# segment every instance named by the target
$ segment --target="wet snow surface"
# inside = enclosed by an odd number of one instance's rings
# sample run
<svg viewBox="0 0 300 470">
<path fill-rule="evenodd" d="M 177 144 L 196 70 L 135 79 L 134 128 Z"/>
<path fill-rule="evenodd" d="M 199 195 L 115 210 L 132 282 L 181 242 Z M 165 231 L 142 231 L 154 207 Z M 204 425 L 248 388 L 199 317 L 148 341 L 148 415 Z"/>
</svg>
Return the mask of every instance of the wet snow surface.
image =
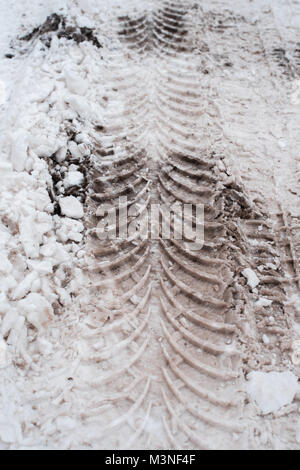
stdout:
<svg viewBox="0 0 300 470">
<path fill-rule="evenodd" d="M 106 0 L 0 1 L 0 449 L 170 449 L 230 448 L 239 449 L 296 449 L 300 442 L 300 326 L 300 201 L 300 34 L 300 2 L 295 0 L 211 1 Z M 177 201 L 205 204 L 206 243 L 200 252 L 191 251 L 187 242 L 172 240 L 100 242 L 93 234 L 100 217 L 97 211 L 120 196 L 126 195 L 141 210 L 151 202 L 171 206 Z"/>
</svg>

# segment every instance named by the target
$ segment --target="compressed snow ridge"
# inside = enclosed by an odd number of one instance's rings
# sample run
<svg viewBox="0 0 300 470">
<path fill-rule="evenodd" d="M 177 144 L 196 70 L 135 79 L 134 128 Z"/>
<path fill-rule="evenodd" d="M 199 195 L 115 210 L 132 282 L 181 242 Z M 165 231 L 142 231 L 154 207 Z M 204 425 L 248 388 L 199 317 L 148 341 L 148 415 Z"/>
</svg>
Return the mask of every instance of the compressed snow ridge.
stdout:
<svg viewBox="0 0 300 470">
<path fill-rule="evenodd" d="M 248 382 L 246 386 L 246 390 L 250 397 L 257 405 L 263 414 L 267 414 L 278 411 L 285 406 L 292 403 L 299 388 L 298 383 L 298 379 L 291 371 L 279 372 L 271 372 L 267 373 L 256 371 L 252 371 L 248 376 Z"/>
</svg>

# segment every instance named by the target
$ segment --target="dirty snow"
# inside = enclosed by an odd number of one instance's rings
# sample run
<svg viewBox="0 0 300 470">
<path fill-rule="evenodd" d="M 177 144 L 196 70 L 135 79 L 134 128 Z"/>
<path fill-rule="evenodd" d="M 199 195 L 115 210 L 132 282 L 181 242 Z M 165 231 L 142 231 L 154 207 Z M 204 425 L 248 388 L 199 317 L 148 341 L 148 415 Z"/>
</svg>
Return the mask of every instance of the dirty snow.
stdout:
<svg viewBox="0 0 300 470">
<path fill-rule="evenodd" d="M 97 390 L 88 384 L 93 382 L 92 369 L 85 369 L 85 377 L 77 373 L 81 362 L 87 358 L 85 344 L 75 328 L 80 321 L 83 329 L 88 335 L 90 327 L 80 315 L 79 307 L 91 308 L 89 297 L 83 294 L 77 310 L 72 311 L 72 300 L 80 285 L 84 285 L 81 263 L 86 255 L 83 245 L 84 225 L 81 220 L 84 216 L 82 200 L 74 196 L 60 197 L 58 201 L 63 217 L 55 214 L 55 202 L 50 198 L 52 181 L 48 164 L 53 155 L 57 164 L 63 164 L 69 152 L 74 158 L 82 161 L 90 152 L 89 148 L 93 135 L 91 127 L 105 125 L 105 115 L 111 112 L 119 117 L 123 110 L 123 103 L 115 101 L 108 105 L 102 97 L 114 94 L 103 78 L 107 57 L 101 61 L 89 43 L 78 47 L 68 43 L 61 47 L 55 39 L 46 58 L 38 43 L 30 53 L 13 60 L 3 58 L 9 49 L 10 41 L 41 23 L 53 12 L 67 13 L 81 25 L 91 27 L 110 15 L 112 7 L 119 4 L 118 14 L 125 14 L 130 6 L 142 11 L 149 3 L 141 1 L 94 0 L 16 1 L 6 2 L 2 0 L 0 6 L 0 281 L 0 448 L 77 448 L 90 439 L 76 413 L 79 405 L 82 416 L 86 411 L 85 400 L 93 399 L 93 404 L 97 403 Z M 290 371 L 265 373 L 254 371 L 248 374 L 247 392 L 263 414 L 275 412 L 292 403 L 298 389 L 297 377 Z M 83 174 L 74 168 L 66 173 L 63 185 L 66 190 L 83 184 Z M 242 273 L 251 289 L 255 289 L 261 281 L 253 269 L 247 268 Z M 70 142 L 62 128 L 67 121 L 76 122 L 77 140 Z M 290 101 L 296 107 L 300 102 L 300 81 L 296 79 L 291 88 Z M 295 365 L 300 365 L 300 341 L 293 341 L 292 360 Z M 71 398 L 72 380 L 77 376 L 79 399 Z M 273 301 L 262 296 L 256 302 L 257 307 L 269 307 Z M 269 8 L 270 1 L 256 1 L 260 11 Z M 280 151 L 284 152 L 287 146 L 286 141 L 280 137 L 277 142 Z M 269 337 L 263 334 L 263 341 L 266 346 L 270 345 Z M 65 313 L 62 318 L 56 315 L 57 308 Z M 296 438 L 300 444 L 300 422 Z M 299 310 L 299 299 L 296 295 L 294 301 Z M 111 145 L 111 138 L 106 136 L 107 146 Z M 100 37 L 105 45 L 110 41 L 106 38 Z M 86 447 L 93 447 L 92 437 Z"/>
</svg>

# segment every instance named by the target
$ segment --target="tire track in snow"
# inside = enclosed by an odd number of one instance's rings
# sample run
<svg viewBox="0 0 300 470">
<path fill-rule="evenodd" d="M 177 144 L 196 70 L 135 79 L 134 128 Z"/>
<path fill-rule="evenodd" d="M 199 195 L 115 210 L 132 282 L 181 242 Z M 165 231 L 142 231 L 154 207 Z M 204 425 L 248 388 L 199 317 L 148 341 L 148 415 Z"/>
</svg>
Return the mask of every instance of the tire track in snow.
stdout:
<svg viewBox="0 0 300 470">
<path fill-rule="evenodd" d="M 233 277 L 235 269 L 228 246 L 226 221 L 222 217 L 222 199 L 218 185 L 219 179 L 204 107 L 198 63 L 193 54 L 187 10 L 184 5 L 165 2 L 163 7 L 149 16 L 121 19 L 121 35 L 135 59 L 130 74 L 126 60 L 126 77 L 122 79 L 123 70 L 116 60 L 116 89 L 125 96 L 127 123 L 113 139 L 114 143 L 99 155 L 99 176 L 94 180 L 92 198 L 96 206 L 108 200 L 117 202 L 120 195 L 128 195 L 128 208 L 138 201 L 141 216 L 152 202 L 168 209 L 175 203 L 205 204 L 205 246 L 198 254 L 188 249 L 189 237 L 181 241 L 161 239 L 161 231 L 156 240 L 141 241 L 137 239 L 104 243 L 93 241 L 91 245 L 96 259 L 90 268 L 92 288 L 103 302 L 101 321 L 105 323 L 98 331 L 104 344 L 98 348 L 96 335 L 89 339 L 96 350 L 87 360 L 96 364 L 93 386 L 108 396 L 114 392 L 118 398 L 101 416 L 101 421 L 111 423 L 92 438 L 103 447 L 118 445 L 122 448 L 130 447 L 132 432 L 137 433 L 138 439 L 133 445 L 144 448 L 208 448 L 214 436 L 216 446 L 230 447 L 234 438 L 237 448 L 241 442 L 241 400 L 238 393 L 240 365 L 236 336 Z M 140 74 L 148 77 L 140 86 Z M 92 417 L 90 423 L 98 422 L 100 418 Z M 114 433 L 105 435 L 107 429 L 114 429 Z M 162 209 L 161 222 L 167 216 Z M 114 130 L 119 125 L 112 121 Z M 129 388 L 133 381 L 137 387 Z"/>
</svg>

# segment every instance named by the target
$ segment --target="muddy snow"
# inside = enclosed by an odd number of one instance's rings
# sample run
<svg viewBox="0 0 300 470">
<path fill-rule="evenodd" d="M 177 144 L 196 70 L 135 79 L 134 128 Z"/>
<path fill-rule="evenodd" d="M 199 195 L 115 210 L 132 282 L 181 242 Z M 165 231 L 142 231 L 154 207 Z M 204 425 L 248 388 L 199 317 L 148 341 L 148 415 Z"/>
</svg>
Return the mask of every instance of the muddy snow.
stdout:
<svg viewBox="0 0 300 470">
<path fill-rule="evenodd" d="M 0 1 L 0 449 L 298 449 L 300 440 L 300 294 L 300 156 L 300 4 L 298 0 L 206 1 L 110 0 Z M 196 244 L 193 235 L 197 221 L 195 208 L 187 214 L 191 229 L 176 237 L 184 206 L 202 207 L 204 243 Z M 148 224 L 155 213 L 159 224 Z M 104 225 L 106 237 L 98 236 Z"/>
</svg>

